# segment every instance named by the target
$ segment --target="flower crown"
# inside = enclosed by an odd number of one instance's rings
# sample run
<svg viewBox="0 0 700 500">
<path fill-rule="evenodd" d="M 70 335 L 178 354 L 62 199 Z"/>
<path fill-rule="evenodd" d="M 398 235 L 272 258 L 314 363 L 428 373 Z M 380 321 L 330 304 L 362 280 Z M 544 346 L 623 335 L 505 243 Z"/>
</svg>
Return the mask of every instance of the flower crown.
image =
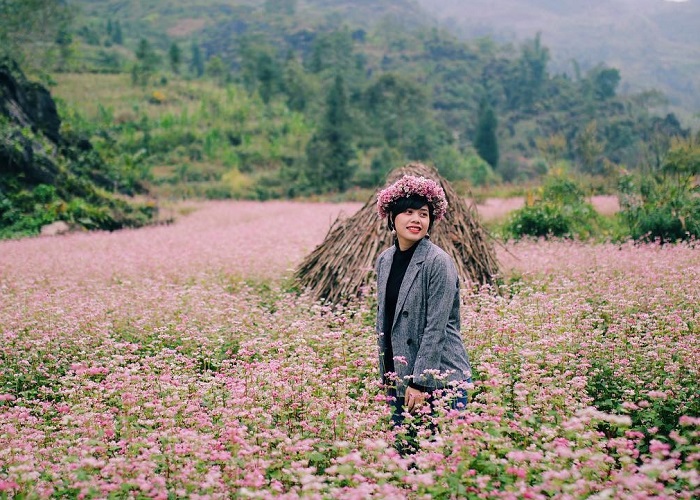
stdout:
<svg viewBox="0 0 700 500">
<path fill-rule="evenodd" d="M 446 213 L 448 205 L 444 191 L 440 185 L 434 181 L 423 176 L 419 177 L 411 175 L 404 175 L 403 177 L 390 186 L 380 191 L 377 197 L 377 210 L 380 217 L 385 218 L 390 212 L 390 205 L 402 197 L 409 197 L 412 195 L 418 195 L 426 198 L 429 204 L 432 205 L 434 219 L 437 221 L 443 218 Z"/>
</svg>

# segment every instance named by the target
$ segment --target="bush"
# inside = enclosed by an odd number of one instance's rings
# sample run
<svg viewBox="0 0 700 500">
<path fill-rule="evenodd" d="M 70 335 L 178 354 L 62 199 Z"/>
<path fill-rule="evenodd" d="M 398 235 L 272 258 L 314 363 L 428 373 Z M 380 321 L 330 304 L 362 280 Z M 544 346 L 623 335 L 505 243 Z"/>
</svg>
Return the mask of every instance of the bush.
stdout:
<svg viewBox="0 0 700 500">
<path fill-rule="evenodd" d="M 627 174 L 622 176 L 619 183 L 620 217 L 627 226 L 630 236 L 633 240 L 671 242 L 700 238 L 700 188 L 694 180 L 700 173 L 700 140 L 690 138 L 674 140 L 660 170 L 639 179 Z"/>
<path fill-rule="evenodd" d="M 524 236 L 541 237 L 559 237 L 587 239 L 604 233 L 605 224 L 602 218 L 586 200 L 583 189 L 575 182 L 565 177 L 560 173 L 556 173 L 546 178 L 540 198 L 529 200 L 526 206 L 514 212 L 509 219 L 505 226 L 506 236 L 518 239 Z"/>
<path fill-rule="evenodd" d="M 558 206 L 550 203 L 540 203 L 530 206 L 526 206 L 516 211 L 507 224 L 506 231 L 516 239 L 523 236 L 544 237 L 561 237 L 570 236 L 571 232 L 571 224 L 570 220 L 566 218 Z"/>
<path fill-rule="evenodd" d="M 460 152 L 454 148 L 449 146 L 443 146 L 437 153 L 435 157 L 435 163 L 441 174 L 448 180 L 453 181 L 467 180 L 473 186 L 482 186 L 496 183 L 498 179 L 491 166 L 477 155 L 472 152 L 465 156 Z"/>
</svg>

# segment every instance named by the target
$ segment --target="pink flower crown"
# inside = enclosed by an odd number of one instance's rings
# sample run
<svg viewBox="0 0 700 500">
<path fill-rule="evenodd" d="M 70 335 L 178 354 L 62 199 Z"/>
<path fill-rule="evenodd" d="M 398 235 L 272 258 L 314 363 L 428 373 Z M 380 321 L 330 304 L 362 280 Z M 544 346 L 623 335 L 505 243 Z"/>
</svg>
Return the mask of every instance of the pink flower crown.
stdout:
<svg viewBox="0 0 700 500">
<path fill-rule="evenodd" d="M 380 217 L 383 218 L 389 216 L 391 204 L 402 197 L 409 197 L 412 195 L 418 195 L 424 197 L 433 208 L 433 214 L 435 221 L 442 219 L 446 213 L 448 205 L 444 191 L 440 185 L 431 179 L 409 175 L 404 175 L 403 177 L 390 186 L 380 191 L 377 197 L 377 210 Z"/>
</svg>

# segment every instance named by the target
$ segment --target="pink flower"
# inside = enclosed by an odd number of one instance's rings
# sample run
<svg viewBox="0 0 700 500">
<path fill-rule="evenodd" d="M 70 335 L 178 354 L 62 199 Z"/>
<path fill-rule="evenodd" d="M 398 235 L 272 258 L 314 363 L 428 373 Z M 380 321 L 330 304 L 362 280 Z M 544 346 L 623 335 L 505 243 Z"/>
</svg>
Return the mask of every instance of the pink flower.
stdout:
<svg viewBox="0 0 700 500">
<path fill-rule="evenodd" d="M 647 392 L 648 398 L 666 400 L 667 396 L 666 392 L 662 391 L 654 390 L 652 390 Z"/>
<path fill-rule="evenodd" d="M 679 424 L 683 426 L 700 426 L 700 417 L 693 417 L 686 415 L 682 415 L 679 420 Z"/>
<path fill-rule="evenodd" d="M 15 482 L 10 480 L 4 480 L 0 479 L 0 492 L 7 491 L 8 491 L 19 488 L 19 484 Z"/>
<path fill-rule="evenodd" d="M 664 456 L 669 454 L 670 449 L 670 445 L 662 442 L 655 439 L 652 439 L 650 443 L 649 448 L 650 453 L 654 454 L 659 453 Z"/>
<path fill-rule="evenodd" d="M 393 358 L 395 362 L 403 365 L 407 365 L 408 363 L 407 358 L 406 360 L 405 356 L 394 356 Z"/>
<path fill-rule="evenodd" d="M 404 175 L 403 177 L 390 186 L 380 191 L 377 197 L 377 210 L 380 217 L 384 218 L 388 216 L 391 204 L 401 198 L 408 197 L 415 194 L 424 197 L 432 205 L 433 211 L 433 215 L 436 221 L 441 220 L 447 212 L 448 205 L 444 191 L 440 185 L 431 179 L 409 175 Z"/>
<path fill-rule="evenodd" d="M 509 467 L 506 469 L 506 473 L 513 475 L 519 478 L 526 478 L 527 474 L 527 473 L 524 469 L 517 467 Z"/>
</svg>

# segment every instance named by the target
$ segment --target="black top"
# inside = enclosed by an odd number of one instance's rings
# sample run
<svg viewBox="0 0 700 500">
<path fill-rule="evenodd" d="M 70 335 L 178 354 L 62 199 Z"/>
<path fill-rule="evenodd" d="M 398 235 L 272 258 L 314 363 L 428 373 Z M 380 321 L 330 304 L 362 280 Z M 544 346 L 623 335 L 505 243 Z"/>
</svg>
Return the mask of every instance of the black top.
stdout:
<svg viewBox="0 0 700 500">
<path fill-rule="evenodd" d="M 394 372 L 393 348 L 391 341 L 391 334 L 397 303 L 402 282 L 413 255 L 417 246 L 417 242 L 405 251 L 401 251 L 397 242 L 387 283 L 385 299 L 385 313 L 383 329 L 385 346 L 384 357 L 384 372 Z"/>
</svg>

